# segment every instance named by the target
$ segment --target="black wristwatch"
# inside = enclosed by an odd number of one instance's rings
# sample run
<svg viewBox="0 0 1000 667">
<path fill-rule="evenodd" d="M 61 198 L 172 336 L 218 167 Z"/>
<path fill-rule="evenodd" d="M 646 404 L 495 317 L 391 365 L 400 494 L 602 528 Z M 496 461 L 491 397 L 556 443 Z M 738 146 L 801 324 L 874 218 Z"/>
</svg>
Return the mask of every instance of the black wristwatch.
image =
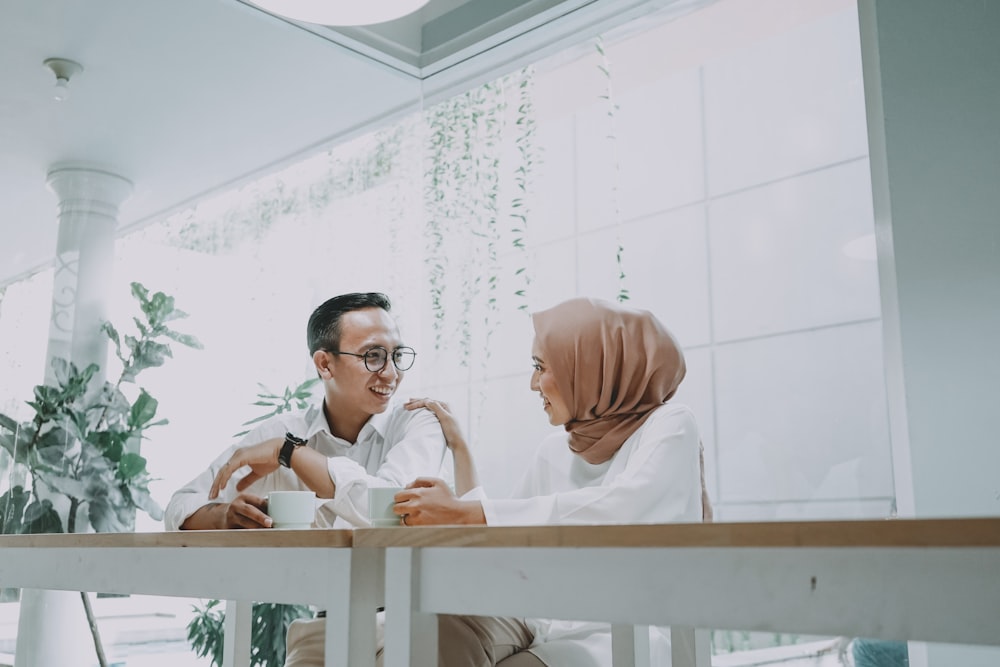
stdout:
<svg viewBox="0 0 1000 667">
<path fill-rule="evenodd" d="M 280 465 L 287 468 L 291 468 L 291 457 L 295 448 L 303 446 L 307 441 L 294 435 L 287 431 L 285 435 L 285 440 L 278 454 L 278 461 Z"/>
</svg>

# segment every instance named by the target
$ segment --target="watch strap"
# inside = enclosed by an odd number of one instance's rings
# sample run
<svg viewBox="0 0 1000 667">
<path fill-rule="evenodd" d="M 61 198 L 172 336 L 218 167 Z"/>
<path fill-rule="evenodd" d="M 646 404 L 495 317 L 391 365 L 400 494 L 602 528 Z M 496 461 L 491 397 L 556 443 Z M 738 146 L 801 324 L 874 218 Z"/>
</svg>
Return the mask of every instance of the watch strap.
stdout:
<svg viewBox="0 0 1000 667">
<path fill-rule="evenodd" d="M 278 454 L 278 462 L 282 467 L 291 468 L 291 457 L 295 448 L 302 446 L 306 443 L 306 440 L 298 437 L 286 431 L 284 442 L 281 447 Z"/>
</svg>

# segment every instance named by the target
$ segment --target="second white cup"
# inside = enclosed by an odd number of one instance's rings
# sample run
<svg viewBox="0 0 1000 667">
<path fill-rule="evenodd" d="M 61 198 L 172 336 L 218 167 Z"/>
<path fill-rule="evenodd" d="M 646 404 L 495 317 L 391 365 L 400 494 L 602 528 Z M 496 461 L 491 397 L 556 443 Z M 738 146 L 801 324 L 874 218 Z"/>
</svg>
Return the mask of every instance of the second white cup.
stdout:
<svg viewBox="0 0 1000 667">
<path fill-rule="evenodd" d="M 393 513 L 393 507 L 395 503 L 394 496 L 404 488 L 400 487 L 370 487 L 368 491 L 369 511 L 369 518 L 373 527 L 391 527 L 401 525 L 400 516 Z"/>
</svg>

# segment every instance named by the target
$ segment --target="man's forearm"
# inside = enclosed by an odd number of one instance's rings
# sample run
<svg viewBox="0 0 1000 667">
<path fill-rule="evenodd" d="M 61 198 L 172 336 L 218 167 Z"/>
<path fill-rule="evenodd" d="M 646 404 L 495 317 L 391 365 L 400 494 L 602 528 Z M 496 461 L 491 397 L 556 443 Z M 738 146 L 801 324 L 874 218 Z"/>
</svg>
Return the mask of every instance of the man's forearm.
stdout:
<svg viewBox="0 0 1000 667">
<path fill-rule="evenodd" d="M 198 509 L 185 520 L 180 526 L 180 530 L 216 530 L 225 528 L 225 520 L 227 508 L 225 503 L 210 503 Z"/>
<path fill-rule="evenodd" d="M 315 492 L 318 498 L 331 499 L 335 496 L 335 485 L 330 476 L 327 456 L 309 447 L 297 447 L 293 452 L 290 462 L 292 470 L 307 487 Z"/>
</svg>

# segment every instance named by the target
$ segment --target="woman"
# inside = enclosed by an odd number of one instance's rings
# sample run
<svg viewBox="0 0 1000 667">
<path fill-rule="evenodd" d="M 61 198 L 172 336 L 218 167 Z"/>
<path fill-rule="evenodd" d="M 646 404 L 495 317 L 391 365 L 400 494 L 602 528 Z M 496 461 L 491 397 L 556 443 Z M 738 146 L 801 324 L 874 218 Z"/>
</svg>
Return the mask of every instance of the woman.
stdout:
<svg viewBox="0 0 1000 667">
<path fill-rule="evenodd" d="M 565 427 L 544 440 L 512 499 L 488 499 L 478 492 L 474 465 L 468 445 L 446 404 L 425 398 L 408 401 L 408 409 L 428 408 L 437 415 L 455 460 L 456 489 L 463 497 L 455 497 L 442 480 L 420 478 L 396 496 L 395 510 L 407 525 L 460 524 L 518 525 L 667 523 L 707 521 L 711 515 L 704 488 L 700 438 L 692 412 L 685 406 L 669 402 L 686 374 L 683 355 L 676 341 L 651 313 L 580 297 L 533 315 L 534 328 L 532 389 L 540 394 L 551 424 Z M 441 665 L 606 665 L 611 663 L 610 629 L 606 624 L 554 621 L 442 616 L 440 629 Z M 657 632 L 653 654 L 670 650 Z"/>
</svg>

